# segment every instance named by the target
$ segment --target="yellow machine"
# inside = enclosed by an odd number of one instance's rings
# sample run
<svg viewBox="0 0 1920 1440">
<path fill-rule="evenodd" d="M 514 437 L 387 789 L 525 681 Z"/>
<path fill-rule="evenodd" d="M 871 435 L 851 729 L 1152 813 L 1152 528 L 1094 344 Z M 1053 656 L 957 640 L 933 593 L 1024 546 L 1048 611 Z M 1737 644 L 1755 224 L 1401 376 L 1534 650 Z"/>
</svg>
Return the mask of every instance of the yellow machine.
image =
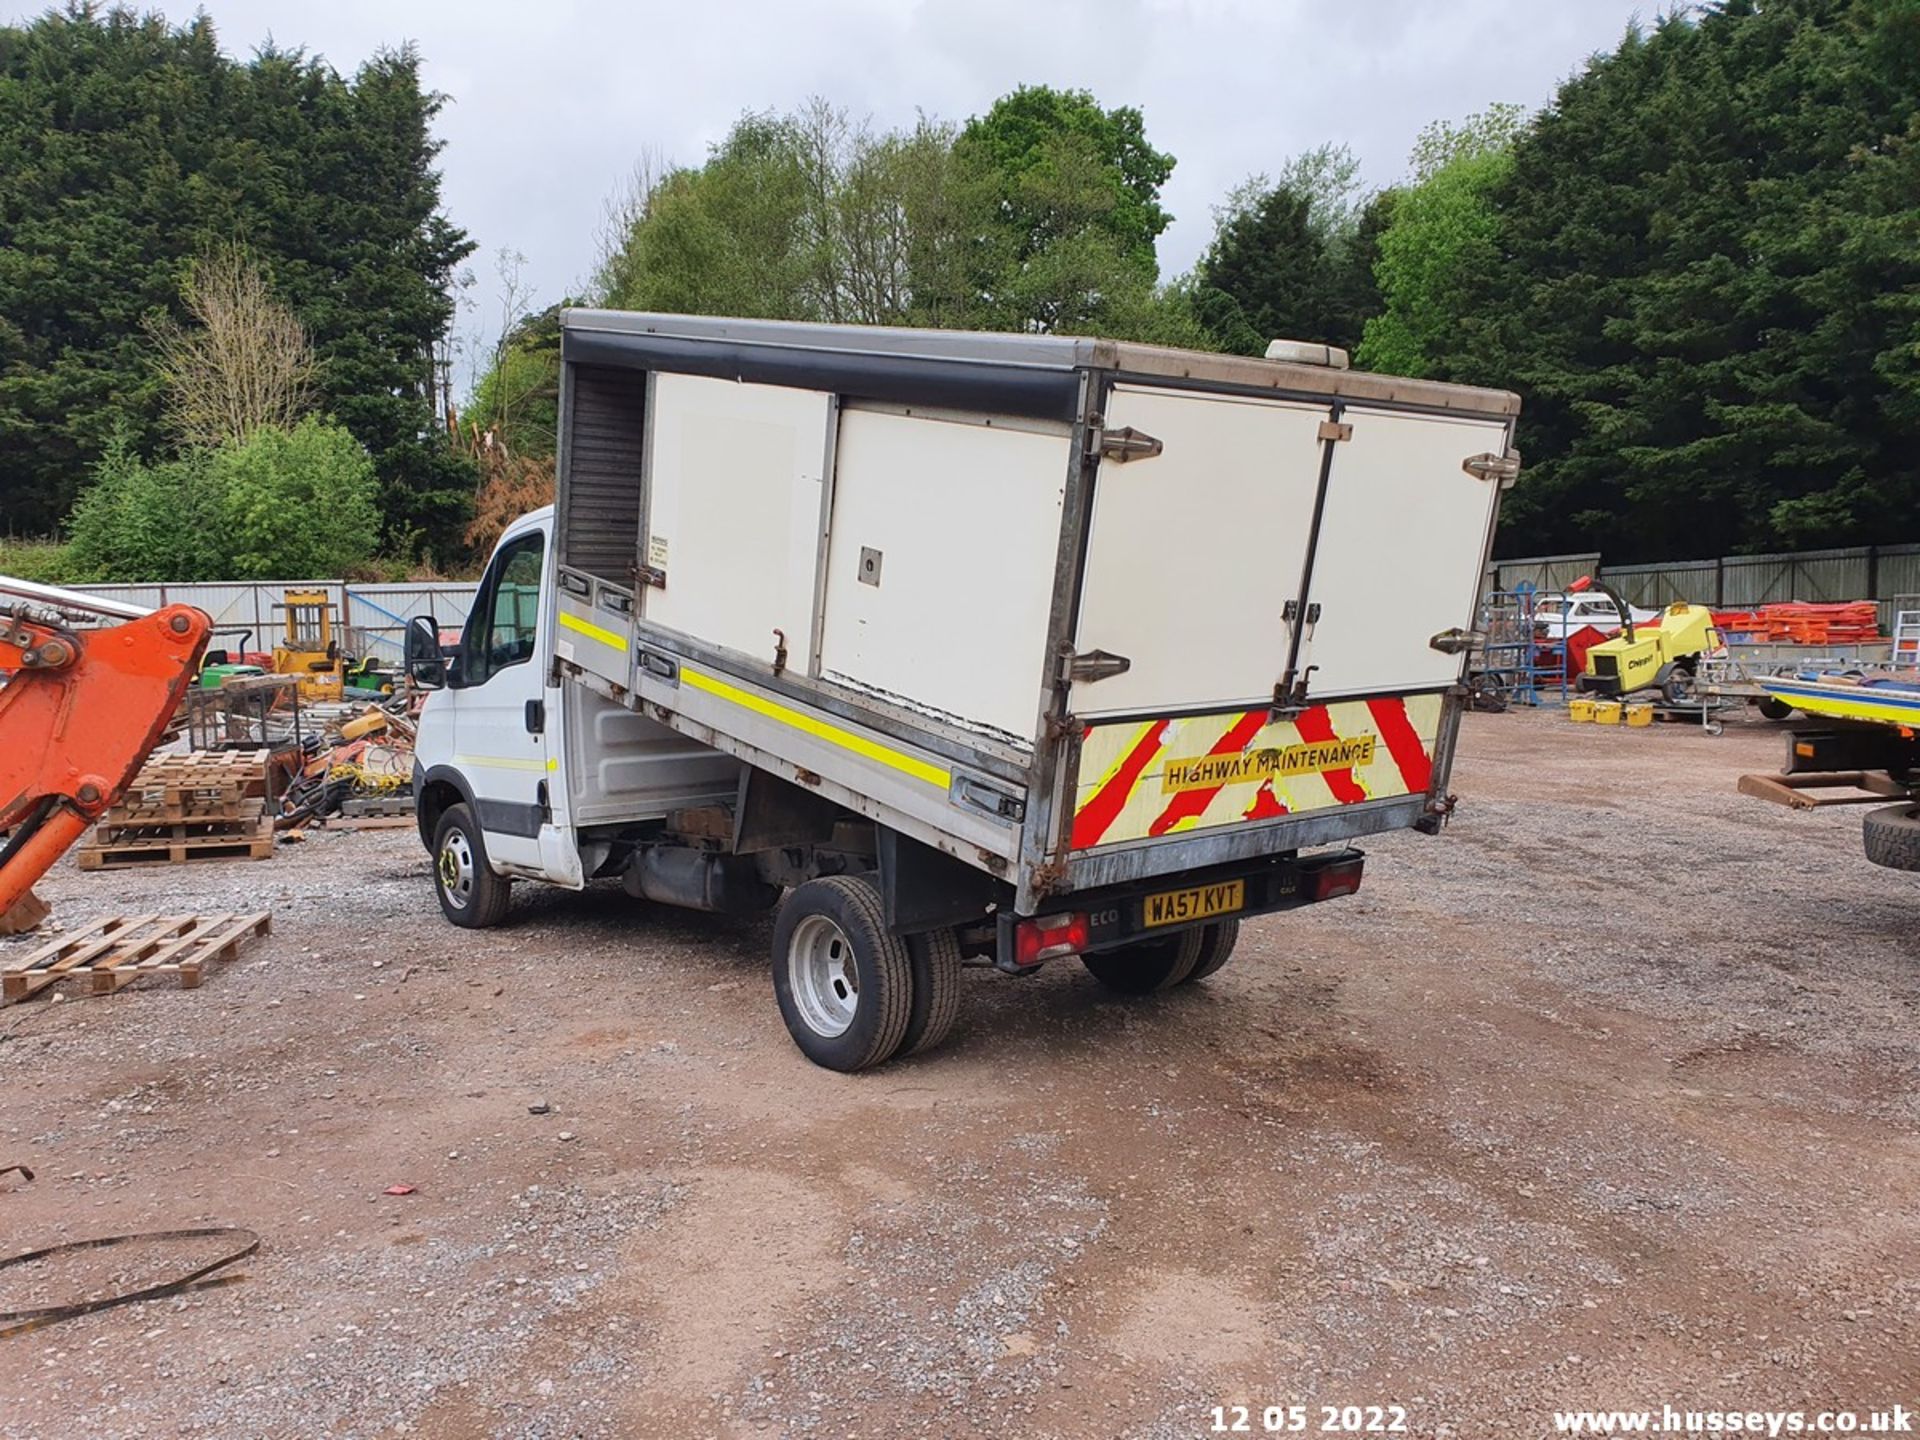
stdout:
<svg viewBox="0 0 1920 1440">
<path fill-rule="evenodd" d="M 338 701 L 344 697 L 345 665 L 333 632 L 333 605 L 326 591 L 286 590 L 283 594 L 285 632 L 283 640 L 273 648 L 273 673 L 300 675 L 299 691 L 303 701 Z"/>
<path fill-rule="evenodd" d="M 1666 703 L 1677 705 L 1694 704 L 1698 699 L 1696 680 L 1700 656 L 1718 648 L 1722 644 L 1709 608 L 1681 602 L 1666 607 L 1654 621 L 1636 623 L 1626 602 L 1606 585 L 1595 586 L 1612 599 L 1624 622 L 1620 633 L 1587 649 L 1583 672 L 1576 683 L 1579 691 L 1619 698 L 1647 689 L 1658 689 Z M 1583 579 L 1568 588 L 1575 591 L 1587 588 L 1594 582 Z"/>
</svg>

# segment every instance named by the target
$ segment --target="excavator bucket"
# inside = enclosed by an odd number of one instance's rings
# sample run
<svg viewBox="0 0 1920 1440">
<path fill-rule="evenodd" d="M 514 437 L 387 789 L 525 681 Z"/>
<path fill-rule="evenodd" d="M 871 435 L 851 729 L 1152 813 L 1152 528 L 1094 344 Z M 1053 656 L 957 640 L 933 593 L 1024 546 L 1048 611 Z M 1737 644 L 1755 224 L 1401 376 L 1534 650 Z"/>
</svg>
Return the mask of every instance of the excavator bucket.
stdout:
<svg viewBox="0 0 1920 1440">
<path fill-rule="evenodd" d="M 208 616 L 192 607 L 173 606 L 115 625 L 91 629 L 70 628 L 58 607 L 22 601 L 0 616 L 0 669 L 8 678 L 0 693 L 0 829 L 11 833 L 0 850 L 0 916 L 10 912 L 91 822 L 119 799 L 159 741 L 195 671 L 212 629 Z"/>
</svg>

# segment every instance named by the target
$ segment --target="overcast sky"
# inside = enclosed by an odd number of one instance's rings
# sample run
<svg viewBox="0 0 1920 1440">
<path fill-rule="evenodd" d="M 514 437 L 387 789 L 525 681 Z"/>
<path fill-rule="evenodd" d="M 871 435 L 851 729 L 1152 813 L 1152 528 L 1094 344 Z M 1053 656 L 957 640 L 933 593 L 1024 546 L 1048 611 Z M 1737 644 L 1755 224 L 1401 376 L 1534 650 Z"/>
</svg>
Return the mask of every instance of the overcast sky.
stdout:
<svg viewBox="0 0 1920 1440">
<path fill-rule="evenodd" d="M 1537 107 L 1594 51 L 1612 48 L 1635 15 L 1651 22 L 1656 9 L 1619 0 L 675 0 L 206 0 L 224 48 L 243 58 L 268 38 L 317 53 L 347 73 L 381 47 L 416 42 L 429 84 L 449 97 L 439 123 L 446 210 L 479 244 L 462 334 L 498 328 L 494 257 L 503 247 L 522 253 L 538 306 L 563 297 L 589 275 L 603 202 L 645 149 L 696 164 L 744 110 L 785 110 L 817 93 L 884 128 L 911 123 L 917 111 L 961 122 L 1022 82 L 1091 89 L 1104 104 L 1142 107 L 1150 141 L 1178 159 L 1163 199 L 1176 221 L 1159 242 L 1164 275 L 1189 268 L 1211 235 L 1210 208 L 1238 181 L 1326 140 L 1350 145 L 1370 187 L 1396 180 L 1419 128 L 1434 118 L 1457 119 L 1496 100 Z M 183 23 L 196 7 L 182 0 L 143 4 Z"/>
</svg>

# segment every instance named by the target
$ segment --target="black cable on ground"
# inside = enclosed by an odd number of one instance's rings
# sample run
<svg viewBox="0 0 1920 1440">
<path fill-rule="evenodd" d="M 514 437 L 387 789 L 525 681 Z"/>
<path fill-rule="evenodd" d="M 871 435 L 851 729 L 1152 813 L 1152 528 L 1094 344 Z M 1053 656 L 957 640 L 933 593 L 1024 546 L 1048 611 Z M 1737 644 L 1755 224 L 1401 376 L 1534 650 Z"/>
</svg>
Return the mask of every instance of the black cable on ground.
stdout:
<svg viewBox="0 0 1920 1440">
<path fill-rule="evenodd" d="M 58 1322 L 118 1306 L 234 1283 L 246 1277 L 237 1275 L 214 1276 L 219 1271 L 257 1252 L 261 1241 L 256 1232 L 238 1227 L 209 1227 L 109 1236 L 59 1244 L 0 1260 L 0 1271 L 65 1253 L 150 1241 L 188 1240 L 232 1237 L 240 1246 L 174 1280 L 117 1295 L 87 1301 L 0 1313 L 0 1339 L 40 1329 Z"/>
</svg>

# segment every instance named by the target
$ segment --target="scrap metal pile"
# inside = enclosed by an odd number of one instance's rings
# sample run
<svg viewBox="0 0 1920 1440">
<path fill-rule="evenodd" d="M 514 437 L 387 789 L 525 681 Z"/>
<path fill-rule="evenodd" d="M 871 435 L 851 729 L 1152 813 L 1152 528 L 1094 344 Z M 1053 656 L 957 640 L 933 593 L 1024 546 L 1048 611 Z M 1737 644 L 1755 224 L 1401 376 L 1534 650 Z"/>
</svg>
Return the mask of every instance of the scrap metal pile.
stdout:
<svg viewBox="0 0 1920 1440">
<path fill-rule="evenodd" d="M 214 687 L 195 690 L 188 696 L 186 729 L 194 751 L 259 749 L 269 753 L 275 829 L 285 832 L 340 816 L 410 814 L 415 717 L 421 697 L 407 689 L 366 699 L 308 701 L 292 675 L 234 675 Z"/>
</svg>

